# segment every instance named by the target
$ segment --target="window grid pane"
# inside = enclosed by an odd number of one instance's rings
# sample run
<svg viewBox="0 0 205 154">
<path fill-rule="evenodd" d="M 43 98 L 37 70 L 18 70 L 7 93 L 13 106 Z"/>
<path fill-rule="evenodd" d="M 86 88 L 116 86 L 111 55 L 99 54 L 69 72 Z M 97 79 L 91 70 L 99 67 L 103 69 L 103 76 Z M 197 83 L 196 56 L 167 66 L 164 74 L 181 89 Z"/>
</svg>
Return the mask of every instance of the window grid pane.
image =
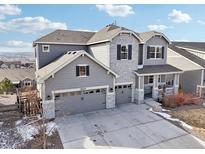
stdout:
<svg viewBox="0 0 205 154">
<path fill-rule="evenodd" d="M 84 66 L 80 66 L 79 69 L 79 75 L 82 76 L 86 76 L 86 67 Z"/>
</svg>

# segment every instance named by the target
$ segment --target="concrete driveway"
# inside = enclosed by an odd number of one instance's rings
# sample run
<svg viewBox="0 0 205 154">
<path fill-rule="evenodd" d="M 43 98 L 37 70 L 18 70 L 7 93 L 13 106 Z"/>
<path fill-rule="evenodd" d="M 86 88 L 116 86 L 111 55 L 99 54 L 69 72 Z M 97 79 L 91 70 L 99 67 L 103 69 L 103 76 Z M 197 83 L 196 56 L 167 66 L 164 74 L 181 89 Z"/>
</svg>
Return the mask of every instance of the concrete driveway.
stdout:
<svg viewBox="0 0 205 154">
<path fill-rule="evenodd" d="M 199 140 L 186 132 L 158 116 L 154 114 L 147 110 L 148 106 L 144 104 L 139 105 L 131 104 L 125 104 L 113 109 L 108 109 L 91 112 L 87 113 L 68 116 L 60 117 L 55 120 L 58 126 L 58 130 L 64 147 L 69 149 L 72 148 L 76 149 L 77 148 L 205 148 L 204 143 Z"/>
</svg>

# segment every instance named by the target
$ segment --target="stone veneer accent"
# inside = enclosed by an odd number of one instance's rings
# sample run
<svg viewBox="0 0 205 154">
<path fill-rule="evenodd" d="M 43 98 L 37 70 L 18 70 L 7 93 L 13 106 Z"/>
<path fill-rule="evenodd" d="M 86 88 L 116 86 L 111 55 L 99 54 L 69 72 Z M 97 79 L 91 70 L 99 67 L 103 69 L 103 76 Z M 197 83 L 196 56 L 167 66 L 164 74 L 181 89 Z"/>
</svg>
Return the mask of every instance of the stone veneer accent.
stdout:
<svg viewBox="0 0 205 154">
<path fill-rule="evenodd" d="M 42 102 L 43 112 L 43 117 L 47 119 L 55 118 L 55 101 L 51 100 L 46 100 L 48 101 L 44 101 Z"/>
<path fill-rule="evenodd" d="M 112 92 L 107 92 L 106 97 L 106 108 L 114 108 L 115 106 L 115 92 L 110 93 Z"/>
<path fill-rule="evenodd" d="M 135 93 L 134 97 L 135 99 L 135 103 L 139 104 L 144 103 L 144 90 L 142 89 L 135 89 Z"/>
</svg>

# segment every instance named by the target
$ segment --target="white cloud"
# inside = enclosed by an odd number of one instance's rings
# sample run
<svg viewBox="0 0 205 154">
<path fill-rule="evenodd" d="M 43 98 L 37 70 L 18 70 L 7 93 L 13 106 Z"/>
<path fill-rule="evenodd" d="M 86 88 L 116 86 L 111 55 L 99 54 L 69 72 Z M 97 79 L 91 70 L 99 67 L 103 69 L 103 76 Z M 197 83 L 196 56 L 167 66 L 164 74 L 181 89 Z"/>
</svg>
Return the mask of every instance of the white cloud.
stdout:
<svg viewBox="0 0 205 154">
<path fill-rule="evenodd" d="M 173 9 L 172 11 L 168 16 L 168 18 L 172 21 L 176 23 L 189 23 L 192 19 L 189 14 L 185 13 L 184 13 L 180 10 Z"/>
<path fill-rule="evenodd" d="M 0 8 L 0 19 L 4 19 L 6 15 L 19 15 L 21 13 L 21 9 L 19 8 L 15 5 L 1 5 Z"/>
<path fill-rule="evenodd" d="M 19 18 L 13 19 L 7 22 L 0 22 L 0 31 L 15 31 L 28 34 L 35 34 L 39 32 L 45 31 L 46 30 L 63 29 L 67 29 L 67 25 L 65 23 L 57 22 L 53 22 L 43 17 L 39 16 L 40 17 L 29 17 Z"/>
<path fill-rule="evenodd" d="M 33 51 L 32 44 L 31 42 L 26 42 L 18 40 L 8 40 L 10 41 L 1 42 L 0 45 L 0 52 L 31 52 Z"/>
<path fill-rule="evenodd" d="M 197 24 L 198 23 L 202 25 L 205 25 L 205 21 L 199 20 L 197 20 Z"/>
<path fill-rule="evenodd" d="M 149 25 L 147 26 L 149 30 L 163 31 L 169 28 L 168 26 L 164 25 Z"/>
<path fill-rule="evenodd" d="M 128 5 L 118 5 L 104 4 L 100 4 L 95 6 L 97 7 L 99 11 L 104 11 L 109 14 L 109 15 L 113 17 L 115 16 L 124 17 L 131 14 L 132 14 L 136 13 L 134 12 L 132 7 Z"/>
<path fill-rule="evenodd" d="M 83 29 L 75 29 L 73 30 L 79 31 L 92 32 L 98 32 L 95 30 Z"/>
</svg>

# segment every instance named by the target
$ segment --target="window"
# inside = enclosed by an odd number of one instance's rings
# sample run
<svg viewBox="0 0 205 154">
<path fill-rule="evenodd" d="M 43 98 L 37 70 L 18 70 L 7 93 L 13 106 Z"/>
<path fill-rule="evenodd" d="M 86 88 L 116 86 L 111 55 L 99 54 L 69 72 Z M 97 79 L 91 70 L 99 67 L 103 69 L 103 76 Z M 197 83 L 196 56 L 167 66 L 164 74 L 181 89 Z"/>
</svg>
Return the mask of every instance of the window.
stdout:
<svg viewBox="0 0 205 154">
<path fill-rule="evenodd" d="M 117 60 L 126 59 L 131 60 L 132 58 L 132 45 L 122 45 L 118 44 L 117 47 Z"/>
<path fill-rule="evenodd" d="M 42 45 L 42 52 L 49 52 L 50 50 L 50 46 L 48 45 Z"/>
<path fill-rule="evenodd" d="M 148 83 L 153 83 L 154 76 L 148 76 Z"/>
<path fill-rule="evenodd" d="M 148 46 L 147 49 L 147 59 L 163 59 L 164 57 L 164 47 L 160 46 Z"/>
<path fill-rule="evenodd" d="M 153 84 L 154 76 L 152 75 L 150 76 L 145 76 L 144 79 L 144 84 Z"/>
<path fill-rule="evenodd" d="M 159 75 L 158 78 L 158 82 L 161 83 L 165 83 L 165 75 Z"/>
<path fill-rule="evenodd" d="M 76 66 L 76 76 L 84 77 L 89 76 L 89 66 L 85 64 L 86 65 L 80 65 Z"/>
<path fill-rule="evenodd" d="M 128 52 L 127 45 L 126 47 L 125 45 L 121 47 L 121 59 L 128 59 Z"/>
</svg>

